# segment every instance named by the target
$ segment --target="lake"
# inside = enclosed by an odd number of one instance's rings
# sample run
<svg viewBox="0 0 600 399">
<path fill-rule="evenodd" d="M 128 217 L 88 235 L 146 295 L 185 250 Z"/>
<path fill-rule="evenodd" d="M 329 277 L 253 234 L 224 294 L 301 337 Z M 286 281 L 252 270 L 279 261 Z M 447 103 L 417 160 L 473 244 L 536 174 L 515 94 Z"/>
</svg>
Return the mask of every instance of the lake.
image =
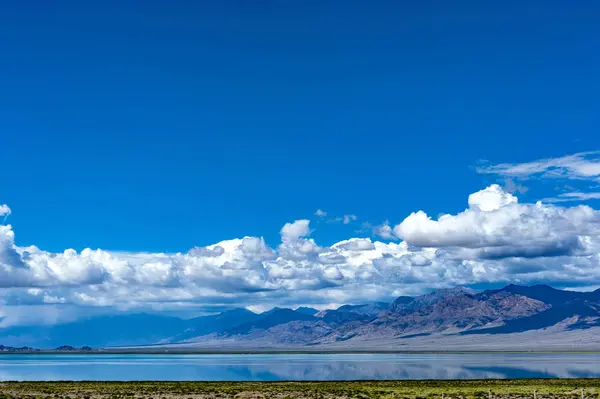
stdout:
<svg viewBox="0 0 600 399">
<path fill-rule="evenodd" d="M 89 355 L 11 354 L 0 356 L 0 380 L 113 380 L 117 381 L 138 380 L 240 380 L 270 381 L 287 380 L 431 379 L 533 378 L 547 378 L 600 377 L 600 355 L 592 354 L 263 354 L 159 355 Z"/>
</svg>

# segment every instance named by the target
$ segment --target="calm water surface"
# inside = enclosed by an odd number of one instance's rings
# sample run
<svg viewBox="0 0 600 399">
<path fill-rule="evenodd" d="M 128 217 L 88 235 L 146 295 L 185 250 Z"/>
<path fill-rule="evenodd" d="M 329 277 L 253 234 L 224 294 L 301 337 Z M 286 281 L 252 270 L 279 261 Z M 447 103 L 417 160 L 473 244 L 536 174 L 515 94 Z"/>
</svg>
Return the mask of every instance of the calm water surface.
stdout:
<svg viewBox="0 0 600 399">
<path fill-rule="evenodd" d="M 252 380 L 261 381 L 284 380 L 345 380 L 368 379 L 454 379 L 560 377 L 600 377 L 600 355 L 589 354 L 383 354 L 291 354 L 249 355 L 0 355 L 0 380 L 233 380 Z"/>
</svg>

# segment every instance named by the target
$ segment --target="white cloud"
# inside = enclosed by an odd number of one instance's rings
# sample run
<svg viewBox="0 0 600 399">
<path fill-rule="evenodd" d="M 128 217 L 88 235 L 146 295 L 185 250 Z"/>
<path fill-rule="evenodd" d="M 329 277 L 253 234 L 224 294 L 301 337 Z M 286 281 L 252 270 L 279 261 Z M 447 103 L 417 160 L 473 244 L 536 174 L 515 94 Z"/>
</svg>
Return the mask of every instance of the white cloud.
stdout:
<svg viewBox="0 0 600 399">
<path fill-rule="evenodd" d="M 334 245 L 334 248 L 338 248 L 343 249 L 355 251 L 362 251 L 371 250 L 375 249 L 375 246 L 370 239 L 366 238 L 353 238 L 344 242 L 340 242 Z"/>
<path fill-rule="evenodd" d="M 210 248 L 206 247 L 195 247 L 191 249 L 188 253 L 190 255 L 200 257 L 217 257 L 221 255 L 225 252 L 224 248 L 218 245 L 215 245 Z"/>
<path fill-rule="evenodd" d="M 11 213 L 11 209 L 5 204 L 0 204 L 0 217 L 4 216 L 5 217 L 10 215 Z"/>
<path fill-rule="evenodd" d="M 600 151 L 593 151 L 589 152 L 583 152 L 561 157 L 542 159 L 530 162 L 520 163 L 505 163 L 481 166 L 476 169 L 478 173 L 490 174 L 525 179 L 536 176 L 548 178 L 559 178 L 579 180 L 600 180 Z"/>
<path fill-rule="evenodd" d="M 516 197 L 506 192 L 497 184 L 493 184 L 485 189 L 469 195 L 468 200 L 469 207 L 472 209 L 478 210 L 486 212 L 493 211 L 505 206 L 512 204 L 516 204 L 518 200 Z"/>
<path fill-rule="evenodd" d="M 315 212 L 315 216 L 319 217 L 323 217 L 327 216 L 327 212 L 324 211 L 320 209 L 319 209 Z"/>
<path fill-rule="evenodd" d="M 435 221 L 422 211 L 414 212 L 393 229 L 395 234 L 409 244 L 421 247 L 456 247 L 479 250 L 481 257 L 532 257 L 566 255 L 583 252 L 581 242 L 584 237 L 596 238 L 600 233 L 600 212 L 586 206 L 567 208 L 545 205 L 540 202 L 533 204 L 519 204 L 516 197 L 502 191 L 499 186 L 493 185 L 469 196 L 469 209 L 456 215 L 442 215 Z"/>
<path fill-rule="evenodd" d="M 19 311 L 48 309 L 48 315 L 40 315 L 39 320 L 71 319 L 78 314 L 109 309 L 195 310 L 205 307 L 236 307 L 269 308 L 275 306 L 313 305 L 322 308 L 335 304 L 387 300 L 400 295 L 415 295 L 431 289 L 473 284 L 558 282 L 562 285 L 582 287 L 597 285 L 600 278 L 600 213 L 589 206 L 562 207 L 544 203 L 520 203 L 515 196 L 494 185 L 468 196 L 468 208 L 462 212 L 433 219 L 422 211 L 414 212 L 392 229 L 387 222 L 378 227 L 379 236 L 394 238 L 394 234 L 405 241 L 386 243 L 365 238 L 352 238 L 321 247 L 310 236 L 310 221 L 300 220 L 285 224 L 281 230 L 281 244 L 271 248 L 262 237 L 246 237 L 223 241 L 204 247 L 197 247 L 183 253 L 133 253 L 86 249 L 79 252 L 69 249 L 55 254 L 33 247 L 17 247 L 12 225 L 0 225 L 0 309 L 11 323 L 20 323 Z"/>
<path fill-rule="evenodd" d="M 326 221 L 329 223 L 338 223 L 349 224 L 357 220 L 358 218 L 356 215 L 352 214 L 347 214 L 340 217 L 333 218 Z"/>
<path fill-rule="evenodd" d="M 504 190 L 509 193 L 526 193 L 529 189 L 525 186 L 521 184 L 516 183 L 512 178 L 505 178 L 504 181 Z"/>
<path fill-rule="evenodd" d="M 553 203 L 566 202 L 586 201 L 594 199 L 600 199 L 600 192 L 569 192 L 565 193 L 557 195 L 559 196 L 544 199 L 543 202 Z"/>
<path fill-rule="evenodd" d="M 525 193 L 529 188 L 517 183 L 514 179 L 526 180 L 533 178 L 556 180 L 555 179 L 577 181 L 580 188 L 576 192 L 574 187 L 566 185 L 563 187 L 574 191 L 560 194 L 554 197 L 546 198 L 543 202 L 550 203 L 586 201 L 593 199 L 600 199 L 600 193 L 594 192 L 600 179 L 600 151 L 590 151 L 554 158 L 542 159 L 530 162 L 520 163 L 504 163 L 493 165 L 483 165 L 475 169 L 478 173 L 499 175 L 505 178 L 505 191 L 509 193 Z"/>
<path fill-rule="evenodd" d="M 389 221 L 386 220 L 385 222 L 380 225 L 376 226 L 373 227 L 373 234 L 387 240 L 392 240 L 396 239 L 396 235 L 395 237 L 392 227 L 389 225 Z"/>
<path fill-rule="evenodd" d="M 519 204 L 516 198 L 494 185 L 471 195 L 468 209 L 456 215 L 442 215 L 435 221 L 422 211 L 415 212 L 394 228 L 395 233 L 410 245 L 421 247 L 450 248 L 451 256 L 462 259 L 483 260 L 499 260 L 509 258 L 536 259 L 534 258 L 565 256 L 580 257 L 597 255 L 597 242 L 600 237 L 600 212 L 583 205 L 570 208 L 565 208 L 539 203 L 533 204 Z"/>
<path fill-rule="evenodd" d="M 309 226 L 310 222 L 309 220 L 298 220 L 292 223 L 286 223 L 281 230 L 282 241 L 289 241 L 299 239 L 297 238 L 308 236 L 310 232 Z"/>
<path fill-rule="evenodd" d="M 352 222 L 357 220 L 357 216 L 352 214 L 348 214 L 343 216 L 343 224 L 348 224 Z"/>
</svg>

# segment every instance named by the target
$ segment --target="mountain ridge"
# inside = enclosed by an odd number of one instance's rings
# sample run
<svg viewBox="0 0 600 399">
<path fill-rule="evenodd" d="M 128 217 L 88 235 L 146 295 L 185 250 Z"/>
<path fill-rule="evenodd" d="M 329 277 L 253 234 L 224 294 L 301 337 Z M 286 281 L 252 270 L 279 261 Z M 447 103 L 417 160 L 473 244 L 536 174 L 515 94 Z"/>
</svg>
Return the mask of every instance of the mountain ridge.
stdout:
<svg viewBox="0 0 600 399">
<path fill-rule="evenodd" d="M 310 308 L 274 308 L 260 314 L 241 308 L 186 320 L 162 315 L 140 314 L 95 317 L 54 326 L 19 326 L 0 329 L 0 343 L 13 347 L 53 348 L 62 345 L 101 347 L 153 346 L 176 347 L 208 347 L 217 348 L 238 347 L 317 348 L 338 347 L 357 348 L 381 345 L 386 341 L 389 347 L 434 346 L 446 342 L 458 342 L 468 347 L 468 337 L 478 337 L 476 343 L 512 342 L 503 338 L 514 334 L 524 334 L 536 346 L 535 336 L 551 337 L 554 342 L 568 346 L 572 337 L 584 335 L 600 329 L 600 290 L 585 292 L 560 290 L 546 285 L 523 286 L 509 285 L 503 288 L 478 292 L 460 287 L 438 290 L 415 297 L 399 297 L 391 303 L 376 302 L 358 305 L 343 305 L 335 309 L 320 311 Z"/>
</svg>

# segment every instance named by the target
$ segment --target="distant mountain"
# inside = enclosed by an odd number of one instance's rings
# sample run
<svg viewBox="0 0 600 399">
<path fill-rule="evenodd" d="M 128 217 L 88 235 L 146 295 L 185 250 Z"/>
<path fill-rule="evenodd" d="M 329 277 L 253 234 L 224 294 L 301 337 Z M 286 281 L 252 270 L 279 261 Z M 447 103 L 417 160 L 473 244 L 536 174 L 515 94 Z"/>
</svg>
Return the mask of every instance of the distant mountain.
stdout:
<svg viewBox="0 0 600 399">
<path fill-rule="evenodd" d="M 8 346 L 0 345 L 0 352 L 16 353 L 19 352 L 39 352 L 39 349 L 37 349 L 29 347 L 23 346 L 25 347 L 12 347 Z"/>
<path fill-rule="evenodd" d="M 518 294 L 530 298 L 535 299 L 550 305 L 560 305 L 568 302 L 589 295 L 585 293 L 573 291 L 558 290 L 547 285 L 521 286 L 511 284 L 497 291 L 503 291 Z"/>
<path fill-rule="evenodd" d="M 600 290 L 592 292 L 580 292 L 560 290 L 545 285 L 525 286 L 510 285 L 500 289 L 477 292 L 462 288 L 441 289 L 416 297 L 400 297 L 391 303 L 378 302 L 356 305 L 343 305 L 336 309 L 320 311 L 305 306 L 297 309 L 275 308 L 260 314 L 244 309 L 235 309 L 216 314 L 187 320 L 159 315 L 141 314 L 96 317 L 53 326 L 23 326 L 0 329 L 1 351 L 15 351 L 31 349 L 23 346 L 49 349 L 64 345 L 62 350 L 71 351 L 71 347 L 89 346 L 94 348 L 115 346 L 180 345 L 194 347 L 208 346 L 212 348 L 356 348 L 393 348 L 429 350 L 452 347 L 467 350 L 473 347 L 484 349 L 498 346 L 507 349 L 521 345 L 525 347 L 573 348 L 584 343 L 594 349 L 600 349 Z"/>
<path fill-rule="evenodd" d="M 261 314 L 260 317 L 253 321 L 239 325 L 228 330 L 223 333 L 229 335 L 236 335 L 247 334 L 256 330 L 265 330 L 283 324 L 295 321 L 315 321 L 318 319 L 311 315 L 285 308 L 282 309 L 278 308 L 275 310 Z"/>
<path fill-rule="evenodd" d="M 80 348 L 76 348 L 72 346 L 68 345 L 64 345 L 58 347 L 54 349 L 54 351 L 59 352 L 90 352 L 94 351 L 94 349 L 88 346 L 84 346 Z"/>
<path fill-rule="evenodd" d="M 459 287 L 449 289 L 441 289 L 428 294 L 413 298 L 409 297 L 401 297 L 392 303 L 390 310 L 397 313 L 408 310 L 414 310 L 427 307 L 438 303 L 448 298 L 463 296 L 471 294 L 472 291 Z"/>
<path fill-rule="evenodd" d="M 374 319 L 358 325 L 343 325 L 327 336 L 321 339 L 328 343 L 363 339 L 399 338 L 430 335 L 438 333 L 453 333 L 493 325 L 499 325 L 510 319 L 529 316 L 549 307 L 541 302 L 515 294 L 502 292 L 482 295 L 463 289 L 439 290 L 426 295 L 413 298 L 402 297 L 400 301 L 393 302 L 386 311 L 382 312 Z"/>
<path fill-rule="evenodd" d="M 138 345 L 147 344 L 178 333 L 184 329 L 185 321 L 179 318 L 166 316 L 146 314 L 131 314 L 127 315 L 100 316 L 69 323 L 47 326 L 22 326 L 4 329 L 0 329 L 0 342 L 17 342 L 21 345 L 26 345 L 39 348 L 50 349 L 65 345 L 77 347 L 86 346 L 98 347 L 113 346 Z"/>
<path fill-rule="evenodd" d="M 184 331 L 169 338 L 163 341 L 163 343 L 174 342 L 183 342 L 196 337 L 215 333 L 219 333 L 243 324 L 250 323 L 260 318 L 262 316 L 245 309 L 240 308 L 227 311 L 214 315 L 202 316 L 184 321 Z"/>
<path fill-rule="evenodd" d="M 366 315 L 375 316 L 383 310 L 388 308 L 389 303 L 381 302 L 376 302 L 372 303 L 358 305 L 344 305 L 338 308 L 336 311 L 349 312 Z M 407 296 L 403 298 L 408 298 Z"/>
<path fill-rule="evenodd" d="M 552 345 L 560 344 L 564 334 L 576 329 L 583 330 L 600 326 L 600 291 L 585 293 L 559 290 L 546 286 L 527 287 L 511 285 L 499 290 L 490 290 L 477 293 L 464 288 L 442 289 L 418 297 L 400 297 L 390 304 L 376 303 L 364 305 L 344 305 L 337 309 L 318 312 L 313 319 L 298 320 L 292 311 L 279 309 L 263 314 L 272 316 L 263 321 L 238 327 L 219 336 L 211 336 L 206 341 L 215 346 L 220 342 L 250 347 L 299 346 L 334 348 L 343 344 L 343 348 L 357 348 L 384 345 L 388 349 L 396 345 L 410 350 L 410 343 L 433 346 L 454 340 L 469 334 L 479 334 L 488 337 L 534 330 L 553 328 Z M 529 335 L 528 339 L 533 339 L 532 345 L 536 344 L 535 335 Z M 479 339 L 471 344 L 476 345 L 486 341 Z M 468 345 L 468 341 L 461 340 L 461 345 Z M 279 317 L 282 311 L 288 317 Z M 513 344 L 509 339 L 507 346 Z"/>
<path fill-rule="evenodd" d="M 404 296 L 400 296 L 393 302 L 389 305 L 389 310 L 392 312 L 396 312 L 403 308 L 408 304 L 414 301 L 415 299 L 414 297 Z"/>
<path fill-rule="evenodd" d="M 313 316 L 319 312 L 318 310 L 313 308 L 307 307 L 300 307 L 295 310 L 295 311 L 301 313 Z"/>
<path fill-rule="evenodd" d="M 595 326 L 600 326 L 600 291 L 595 291 L 590 293 L 558 290 L 545 285 L 541 285 L 530 287 L 524 287 L 511 285 L 497 292 L 517 292 L 521 295 L 542 301 L 548 305 L 543 311 L 529 316 L 510 320 L 500 326 L 464 332 L 463 334 L 506 334 L 548 328 L 561 323 L 567 324 L 567 329 L 583 329 Z"/>
<path fill-rule="evenodd" d="M 352 322 L 366 322 L 375 319 L 380 312 L 388 308 L 389 304 L 381 302 L 374 302 L 376 303 L 357 305 L 345 305 L 333 310 L 326 310 L 318 313 L 316 316 L 320 317 L 326 323 L 330 325 L 340 325 Z"/>
<path fill-rule="evenodd" d="M 373 315 L 357 313 L 349 311 L 337 310 L 327 310 L 320 314 L 321 319 L 327 324 L 332 326 L 341 325 L 352 322 L 367 322 L 374 319 L 376 317 Z"/>
</svg>

